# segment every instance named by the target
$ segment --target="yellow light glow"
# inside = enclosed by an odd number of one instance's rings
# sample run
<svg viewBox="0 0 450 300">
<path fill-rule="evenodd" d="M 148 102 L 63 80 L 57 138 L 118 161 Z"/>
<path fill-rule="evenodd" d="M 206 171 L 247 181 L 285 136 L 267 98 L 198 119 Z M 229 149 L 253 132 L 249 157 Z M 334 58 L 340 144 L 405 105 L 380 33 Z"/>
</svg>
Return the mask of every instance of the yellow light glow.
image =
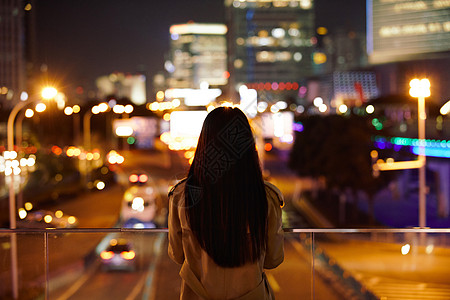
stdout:
<svg viewBox="0 0 450 300">
<path fill-rule="evenodd" d="M 68 223 L 72 225 L 76 223 L 76 217 L 72 216 L 71 216 L 69 217 L 68 218 Z"/>
<path fill-rule="evenodd" d="M 184 155 L 185 158 L 188 159 L 189 159 L 193 157 L 195 153 L 195 151 L 186 151 Z"/>
<path fill-rule="evenodd" d="M 327 28 L 323 27 L 318 27 L 317 29 L 317 33 L 320 35 L 326 35 L 328 31 Z"/>
<path fill-rule="evenodd" d="M 402 255 L 407 255 L 409 252 L 411 248 L 410 244 L 406 244 L 401 247 L 401 251 Z"/>
<path fill-rule="evenodd" d="M 369 105 L 366 107 L 366 111 L 368 114 L 372 114 L 374 111 L 375 110 L 373 105 Z"/>
<path fill-rule="evenodd" d="M 53 219 L 51 215 L 45 215 L 44 218 L 44 222 L 48 224 L 52 222 Z"/>
<path fill-rule="evenodd" d="M 178 99 L 173 99 L 172 102 L 173 107 L 175 107 L 175 108 L 181 105 L 181 101 Z"/>
<path fill-rule="evenodd" d="M 326 104 L 321 104 L 319 107 L 319 111 L 323 113 L 327 111 L 328 108 Z"/>
<path fill-rule="evenodd" d="M 441 107 L 440 112 L 442 115 L 446 115 L 450 113 L 450 100 L 447 102 Z"/>
<path fill-rule="evenodd" d="M 74 148 L 73 153 L 74 156 L 80 156 L 81 154 L 81 149 L 77 148 Z"/>
<path fill-rule="evenodd" d="M 162 101 L 163 100 L 165 95 L 163 91 L 158 91 L 156 95 L 156 98 L 158 101 Z"/>
<path fill-rule="evenodd" d="M 133 133 L 134 132 L 132 127 L 128 126 L 121 126 L 117 127 L 115 132 L 117 136 L 126 137 L 131 136 Z"/>
<path fill-rule="evenodd" d="M 74 105 L 73 108 L 73 113 L 79 113 L 81 109 L 79 105 Z"/>
<path fill-rule="evenodd" d="M 27 109 L 25 112 L 25 117 L 30 118 L 34 116 L 34 111 L 31 109 Z"/>
<path fill-rule="evenodd" d="M 68 106 L 66 108 L 65 106 L 64 112 L 66 115 L 70 115 L 73 114 L 73 108 Z"/>
<path fill-rule="evenodd" d="M 95 160 L 99 160 L 101 156 L 100 153 L 96 152 L 94 153 L 93 154 L 93 159 Z"/>
<path fill-rule="evenodd" d="M 25 219 L 27 215 L 27 211 L 23 208 L 19 208 L 18 210 L 18 214 L 20 219 Z"/>
<path fill-rule="evenodd" d="M 29 3 L 27 3 L 24 9 L 26 11 L 30 11 L 32 9 L 32 5 Z"/>
<path fill-rule="evenodd" d="M 134 108 L 131 104 L 127 104 L 129 105 L 126 105 L 124 109 L 125 113 L 129 113 L 128 114 L 132 112 L 133 112 Z"/>
<path fill-rule="evenodd" d="M 33 208 L 33 207 L 32 203 L 28 202 L 27 201 L 24 205 L 25 209 L 29 211 Z"/>
<path fill-rule="evenodd" d="M 46 105 L 43 103 L 38 103 L 35 108 L 36 111 L 40 113 L 46 110 Z"/>
<path fill-rule="evenodd" d="M 376 150 L 372 150 L 370 154 L 373 159 L 376 159 L 378 156 L 378 152 Z"/>
<path fill-rule="evenodd" d="M 429 97 L 430 95 L 430 81 L 427 79 L 418 79 L 416 78 L 410 81 L 410 88 L 409 92 L 412 97 Z"/>
<path fill-rule="evenodd" d="M 342 103 L 339 107 L 339 112 L 343 114 L 347 112 L 348 108 L 347 105 L 343 104 Z"/>
<path fill-rule="evenodd" d="M 43 99 L 49 100 L 55 97 L 58 93 L 58 91 L 53 87 L 46 87 L 42 90 L 41 94 Z"/>
<path fill-rule="evenodd" d="M 166 113 L 163 115 L 163 119 L 166 121 L 170 121 L 170 113 Z"/>
<path fill-rule="evenodd" d="M 99 190 L 103 190 L 105 187 L 105 183 L 102 181 L 98 181 L 96 184 L 96 188 Z"/>
<path fill-rule="evenodd" d="M 317 52 L 313 54 L 313 60 L 315 64 L 322 64 L 326 62 L 327 61 L 327 57 L 326 54 L 319 52 Z"/>
<path fill-rule="evenodd" d="M 62 218 L 63 214 L 64 213 L 60 210 L 58 210 L 55 212 L 55 216 L 58 218 Z"/>
<path fill-rule="evenodd" d="M 125 112 L 125 106 L 118 104 L 116 105 L 114 105 L 113 108 L 113 112 L 117 114 L 121 114 Z"/>
<path fill-rule="evenodd" d="M 94 156 L 94 154 L 90 152 L 86 154 L 86 159 L 89 160 L 93 160 Z"/>
<path fill-rule="evenodd" d="M 109 108 L 108 104 L 103 102 L 104 103 L 100 103 L 98 106 L 100 112 L 106 112 L 108 109 Z"/>
<path fill-rule="evenodd" d="M 149 105 L 151 106 L 149 106 L 151 111 L 157 111 L 159 108 L 159 103 L 155 102 L 154 102 Z"/>
<path fill-rule="evenodd" d="M 92 106 L 91 112 L 94 114 L 99 114 L 100 112 L 100 110 L 98 106 L 94 106 L 93 108 Z"/>
<path fill-rule="evenodd" d="M 222 24 L 202 24 L 191 23 L 187 24 L 182 24 L 172 25 L 170 28 L 170 33 L 173 34 L 177 34 L 181 35 L 186 34 L 207 34 L 222 35 L 226 34 L 227 30 L 226 26 Z"/>
</svg>

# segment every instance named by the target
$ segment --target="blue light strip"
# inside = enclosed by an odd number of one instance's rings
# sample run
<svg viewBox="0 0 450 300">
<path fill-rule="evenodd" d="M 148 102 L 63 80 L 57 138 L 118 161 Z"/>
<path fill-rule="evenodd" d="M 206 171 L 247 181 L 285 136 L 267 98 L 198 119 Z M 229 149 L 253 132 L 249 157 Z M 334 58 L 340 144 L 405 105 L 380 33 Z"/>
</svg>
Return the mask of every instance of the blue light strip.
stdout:
<svg viewBox="0 0 450 300">
<path fill-rule="evenodd" d="M 392 148 L 392 144 L 395 151 L 399 151 L 402 146 L 406 147 L 410 147 L 410 151 L 414 154 L 419 155 L 420 147 L 422 145 L 425 149 L 425 156 L 446 158 L 450 158 L 450 140 L 443 140 L 427 139 L 423 140 L 401 137 L 393 137 L 389 139 L 381 136 L 374 137 L 375 146 L 380 149 Z"/>
<path fill-rule="evenodd" d="M 441 148 L 437 148 L 425 147 L 425 156 L 437 157 L 446 158 L 450 158 L 450 148 L 445 149 Z M 412 153 L 419 155 L 420 153 L 420 148 L 419 146 L 415 146 L 413 147 L 412 148 Z"/>
</svg>

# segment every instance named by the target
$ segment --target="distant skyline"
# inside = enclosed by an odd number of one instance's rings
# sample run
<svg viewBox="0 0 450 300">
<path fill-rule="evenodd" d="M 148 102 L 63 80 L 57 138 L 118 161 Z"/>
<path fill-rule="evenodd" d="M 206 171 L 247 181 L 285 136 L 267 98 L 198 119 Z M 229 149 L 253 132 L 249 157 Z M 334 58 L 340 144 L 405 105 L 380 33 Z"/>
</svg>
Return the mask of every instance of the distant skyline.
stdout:
<svg viewBox="0 0 450 300">
<path fill-rule="evenodd" d="M 37 36 L 38 62 L 46 64 L 51 78 L 57 77 L 63 87 L 72 90 L 79 85 L 90 88 L 94 86 L 97 77 L 116 71 L 128 73 L 143 72 L 147 77 L 147 81 L 151 82 L 153 76 L 163 69 L 165 55 L 170 47 L 169 30 L 171 25 L 191 21 L 221 23 L 225 22 L 224 0 L 157 1 L 139 0 L 124 1 L 120 0 L 37 0 L 35 6 L 37 17 Z M 365 0 L 355 0 L 336 1 L 330 0 L 316 0 L 316 26 L 327 26 L 331 32 L 336 27 L 351 28 L 362 33 L 365 29 Z"/>
</svg>

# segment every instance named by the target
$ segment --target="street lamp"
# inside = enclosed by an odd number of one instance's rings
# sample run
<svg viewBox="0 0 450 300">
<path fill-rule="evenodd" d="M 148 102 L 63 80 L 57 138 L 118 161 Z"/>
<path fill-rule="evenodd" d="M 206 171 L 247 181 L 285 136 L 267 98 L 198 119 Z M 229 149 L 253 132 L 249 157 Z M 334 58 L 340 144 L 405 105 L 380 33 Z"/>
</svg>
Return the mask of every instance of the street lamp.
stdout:
<svg viewBox="0 0 450 300">
<path fill-rule="evenodd" d="M 14 121 L 19 111 L 27 105 L 40 99 L 38 98 L 29 99 L 27 96 L 26 100 L 18 103 L 14 106 L 8 118 L 7 125 L 7 148 L 10 153 L 15 153 L 14 148 Z M 17 242 L 16 235 L 12 233 L 11 238 L 11 244 L 10 251 L 11 249 L 12 288 L 13 298 L 16 299 L 18 298 L 18 276 L 17 253 Z M 10 229 L 16 229 L 16 204 L 14 182 L 14 176 L 15 175 L 11 174 L 9 186 L 9 207 Z M 57 92 L 56 88 L 50 87 L 45 87 L 42 91 L 41 97 L 48 100 L 56 96 Z"/>
<path fill-rule="evenodd" d="M 419 227 L 424 228 L 426 227 L 426 178 L 425 174 L 426 169 L 425 140 L 425 123 L 426 119 L 425 102 L 425 97 L 430 97 L 430 83 L 428 79 L 414 79 L 410 81 L 410 96 L 418 98 L 418 127 L 419 153 L 418 160 L 408 161 L 403 161 L 395 162 L 391 159 L 387 159 L 385 163 L 382 159 L 377 160 L 377 154 L 372 155 L 372 159 L 377 162 L 373 166 L 375 176 L 380 171 L 394 170 L 411 169 L 419 169 Z"/>
<path fill-rule="evenodd" d="M 419 159 L 423 160 L 423 165 L 419 169 L 419 226 L 423 229 L 426 225 L 426 166 L 425 143 L 425 123 L 426 119 L 425 102 L 425 97 L 430 97 L 430 81 L 427 79 L 420 79 L 420 80 L 416 78 L 410 81 L 410 87 L 411 87 L 409 92 L 412 97 L 418 97 L 418 127 L 419 149 Z"/>
</svg>

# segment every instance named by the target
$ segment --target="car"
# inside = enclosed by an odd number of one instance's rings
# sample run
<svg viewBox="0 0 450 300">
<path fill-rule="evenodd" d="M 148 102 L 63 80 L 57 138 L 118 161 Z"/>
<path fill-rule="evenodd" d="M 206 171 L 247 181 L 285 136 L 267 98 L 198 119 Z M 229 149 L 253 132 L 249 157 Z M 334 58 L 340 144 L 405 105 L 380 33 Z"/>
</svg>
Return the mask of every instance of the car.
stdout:
<svg viewBox="0 0 450 300">
<path fill-rule="evenodd" d="M 54 212 L 46 210 L 37 210 L 35 211 L 30 211 L 19 215 L 20 219 L 18 220 L 17 225 L 20 228 L 74 228 L 78 226 L 78 220 L 75 216 L 64 214 L 60 209 Z"/>
<path fill-rule="evenodd" d="M 106 249 L 101 252 L 100 255 L 102 270 L 106 271 L 117 270 L 132 271 L 136 270 L 136 254 L 134 250 L 131 242 L 126 239 L 122 238 L 114 238 L 110 240 L 109 245 Z"/>
<path fill-rule="evenodd" d="M 159 195 L 155 187 L 150 185 L 135 185 L 128 188 L 125 192 L 123 197 L 120 217 L 121 223 L 123 227 L 142 228 L 155 228 L 154 223 L 158 208 L 157 204 Z"/>
</svg>

